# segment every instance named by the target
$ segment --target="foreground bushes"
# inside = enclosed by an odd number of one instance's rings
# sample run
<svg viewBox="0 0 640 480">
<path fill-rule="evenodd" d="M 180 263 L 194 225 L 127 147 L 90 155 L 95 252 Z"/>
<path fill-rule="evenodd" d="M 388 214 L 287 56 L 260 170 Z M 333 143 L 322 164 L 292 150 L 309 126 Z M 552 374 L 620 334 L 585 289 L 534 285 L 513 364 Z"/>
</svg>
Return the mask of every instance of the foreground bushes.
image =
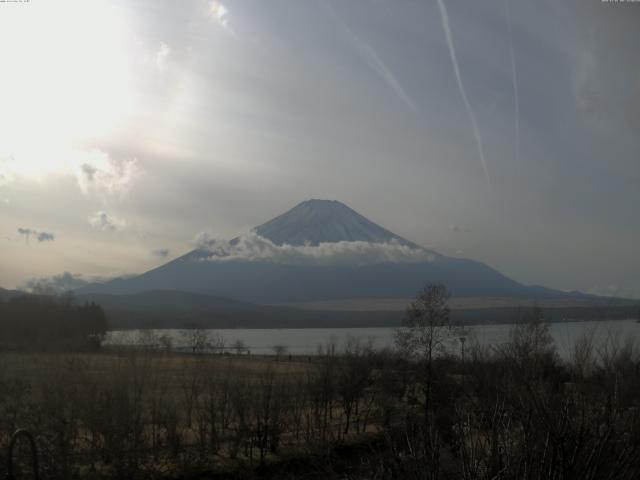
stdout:
<svg viewBox="0 0 640 480">
<path fill-rule="evenodd" d="M 338 356 L 333 348 L 323 348 L 312 361 L 279 361 L 233 356 L 179 355 L 156 351 L 85 354 L 4 354 L 0 366 L 0 448 L 5 449 L 12 430 L 26 426 L 37 435 L 44 478 L 74 478 L 88 475 L 117 478 L 182 477 L 221 469 L 249 477 L 255 466 L 314 455 L 317 461 L 304 464 L 322 478 L 473 479 L 640 479 L 640 360 L 634 346 L 612 340 L 597 348 L 585 340 L 578 342 L 572 361 L 560 362 L 541 325 L 515 330 L 509 343 L 496 351 L 469 346 L 464 360 L 440 355 L 431 359 L 428 377 L 424 361 L 376 351 L 351 341 L 345 353 Z M 359 444 L 356 454 L 339 446 Z M 287 475 L 281 470 L 272 470 L 272 479 Z"/>
</svg>

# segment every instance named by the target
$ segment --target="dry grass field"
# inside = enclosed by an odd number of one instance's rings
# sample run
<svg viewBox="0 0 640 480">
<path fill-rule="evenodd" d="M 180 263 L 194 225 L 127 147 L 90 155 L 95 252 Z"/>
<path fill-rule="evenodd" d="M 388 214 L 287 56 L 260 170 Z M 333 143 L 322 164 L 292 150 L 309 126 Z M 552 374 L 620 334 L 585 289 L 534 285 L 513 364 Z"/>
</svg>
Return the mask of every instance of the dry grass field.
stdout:
<svg viewBox="0 0 640 480">
<path fill-rule="evenodd" d="M 326 347 L 313 357 L 182 354 L 153 349 L 120 348 L 92 353 L 0 352 L 0 451 L 6 448 L 13 430 L 25 427 L 35 435 L 40 457 L 41 478 L 185 478 L 444 479 L 485 480 L 503 478 L 635 480 L 640 474 L 640 351 L 632 342 L 594 345 L 587 336 L 576 343 L 569 362 L 558 359 L 546 324 L 533 322 L 515 327 L 508 343 L 498 350 L 469 345 L 465 358 L 420 355 L 409 357 L 399 352 L 378 352 L 354 343 L 341 355 Z M 17 454 L 23 473 L 29 469 L 24 452 Z M 0 462 L 0 476 L 6 475 L 6 465 Z"/>
<path fill-rule="evenodd" d="M 349 362 L 334 356 L 294 358 L 258 357 L 246 355 L 195 355 L 147 350 L 120 349 L 96 353 L 0 353 L 0 447 L 6 447 L 11 432 L 18 428 L 28 428 L 38 439 L 44 476 L 54 478 L 82 475 L 92 472 L 101 476 L 118 477 L 125 475 L 162 476 L 195 470 L 236 469 L 245 464 L 266 464 L 282 454 L 308 453 L 337 441 L 347 441 L 374 430 L 378 417 L 369 381 L 372 367 L 363 352 Z M 343 372 L 341 385 L 337 384 L 339 370 Z M 345 397 L 337 395 L 341 387 Z"/>
</svg>

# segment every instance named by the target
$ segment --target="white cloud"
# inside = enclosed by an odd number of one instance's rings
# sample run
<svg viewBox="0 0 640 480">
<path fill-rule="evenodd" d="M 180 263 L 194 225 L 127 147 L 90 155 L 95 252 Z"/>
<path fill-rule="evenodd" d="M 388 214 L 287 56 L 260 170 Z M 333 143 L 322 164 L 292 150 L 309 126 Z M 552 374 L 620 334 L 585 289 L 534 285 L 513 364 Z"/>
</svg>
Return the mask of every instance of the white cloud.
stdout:
<svg viewBox="0 0 640 480">
<path fill-rule="evenodd" d="M 207 250 L 213 249 L 217 245 L 225 244 L 229 240 L 222 236 L 218 235 L 205 231 L 196 235 L 194 242 L 197 248 Z"/>
<path fill-rule="evenodd" d="M 6 185 L 7 185 L 13 181 L 13 176 L 7 167 L 3 167 L 4 164 L 7 164 L 10 159 L 0 158 L 0 187 Z"/>
<path fill-rule="evenodd" d="M 225 5 L 220 2 L 216 0 L 212 0 L 209 5 L 209 9 L 211 14 L 218 24 L 231 33 L 234 34 L 234 32 L 231 28 L 229 24 L 229 10 Z"/>
<path fill-rule="evenodd" d="M 339 265 L 358 266 L 390 262 L 409 263 L 431 261 L 435 258 L 433 254 L 423 249 L 414 248 L 392 241 L 387 243 L 351 242 L 344 241 L 340 242 L 322 243 L 316 246 L 306 245 L 302 246 L 282 245 L 277 245 L 265 238 L 258 235 L 253 231 L 236 238 L 233 242 L 204 233 L 198 237 L 198 245 L 201 249 L 208 250 L 211 254 L 207 261 L 264 261 L 281 264 L 304 265 Z"/>
<path fill-rule="evenodd" d="M 103 211 L 98 211 L 88 217 L 88 221 L 91 226 L 95 228 L 98 228 L 104 231 L 112 232 L 120 229 L 124 227 L 126 223 L 124 220 L 114 217 Z"/>
<path fill-rule="evenodd" d="M 156 58 L 155 62 L 157 67 L 160 71 L 164 71 L 168 58 L 171 54 L 171 50 L 169 46 L 165 43 L 161 43 L 159 48 L 156 54 Z"/>
<path fill-rule="evenodd" d="M 0 186 L 6 185 L 12 182 L 13 179 L 12 175 L 8 172 L 0 172 Z"/>
<path fill-rule="evenodd" d="M 83 193 L 88 194 L 93 193 L 101 196 L 121 198 L 129 192 L 142 171 L 136 158 L 122 159 L 114 159 L 104 152 L 96 150 L 83 157 L 77 173 L 77 177 L 78 183 Z"/>
</svg>

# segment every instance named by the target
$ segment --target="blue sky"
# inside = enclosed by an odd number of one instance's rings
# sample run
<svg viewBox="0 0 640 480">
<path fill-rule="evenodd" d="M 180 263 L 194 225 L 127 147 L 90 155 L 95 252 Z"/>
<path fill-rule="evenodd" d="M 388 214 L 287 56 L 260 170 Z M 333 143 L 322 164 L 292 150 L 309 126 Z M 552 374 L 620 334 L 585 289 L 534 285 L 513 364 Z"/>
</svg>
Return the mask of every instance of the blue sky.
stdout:
<svg viewBox="0 0 640 480">
<path fill-rule="evenodd" d="M 0 286 L 22 285 L 27 279 L 69 272 L 87 277 L 141 272 L 189 250 L 202 230 L 225 236 L 242 232 L 309 198 L 338 199 L 384 227 L 440 253 L 481 260 L 524 283 L 640 297 L 640 222 L 636 211 L 640 201 L 640 68 L 638 57 L 640 4 L 591 1 L 444 1 L 461 82 L 468 101 L 467 109 L 455 73 L 438 1 L 380 0 L 320 1 L 186 1 L 86 2 L 33 0 L 26 4 L 0 4 L 0 58 L 4 62 L 0 117 Z M 48 240 L 19 233 L 18 228 L 55 235 Z"/>
</svg>

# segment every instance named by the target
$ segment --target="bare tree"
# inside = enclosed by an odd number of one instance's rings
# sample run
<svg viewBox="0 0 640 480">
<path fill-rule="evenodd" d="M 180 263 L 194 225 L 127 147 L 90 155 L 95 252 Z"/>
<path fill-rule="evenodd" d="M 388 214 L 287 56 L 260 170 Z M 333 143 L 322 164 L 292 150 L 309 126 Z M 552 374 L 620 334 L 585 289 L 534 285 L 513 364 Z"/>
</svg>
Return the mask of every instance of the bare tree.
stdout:
<svg viewBox="0 0 640 480">
<path fill-rule="evenodd" d="M 178 377 L 178 382 L 182 393 L 183 409 L 185 415 L 187 427 L 192 427 L 193 412 L 196 406 L 196 402 L 204 387 L 205 381 L 205 367 L 202 363 L 204 359 L 199 359 L 195 363 L 192 358 L 186 357 L 182 359 L 181 368 Z"/>
<path fill-rule="evenodd" d="M 181 333 L 182 339 L 184 346 L 188 348 L 191 352 L 195 354 L 204 352 L 209 345 L 209 341 L 208 334 L 207 330 L 202 328 L 191 328 L 182 331 Z"/>
<path fill-rule="evenodd" d="M 137 333 L 136 344 L 140 347 L 146 349 L 156 349 L 160 344 L 160 339 L 154 331 L 145 329 L 146 330 L 139 330 Z"/>
<path fill-rule="evenodd" d="M 369 383 L 372 367 L 370 359 L 372 346 L 362 346 L 358 340 L 354 338 L 349 338 L 346 343 L 343 363 L 337 373 L 336 389 L 340 399 L 345 418 L 345 425 L 343 434 L 348 434 L 351 423 L 352 415 L 355 409 L 356 416 L 358 413 L 360 400 L 365 390 Z"/>
<path fill-rule="evenodd" d="M 173 349 L 173 338 L 169 335 L 165 333 L 161 335 L 158 339 L 159 344 L 164 351 L 168 353 L 169 352 Z"/>
<path fill-rule="evenodd" d="M 271 348 L 276 356 L 276 360 L 279 360 L 281 356 L 285 355 L 288 351 L 288 347 L 284 345 L 278 344 L 280 345 L 275 345 Z"/>
<path fill-rule="evenodd" d="M 241 339 L 237 339 L 233 344 L 232 347 L 235 351 L 237 355 L 240 355 L 248 350 L 248 348 L 245 342 Z"/>
<path fill-rule="evenodd" d="M 445 286 L 438 284 L 434 285 L 427 285 L 408 306 L 403 325 L 395 331 L 395 342 L 397 347 L 409 357 L 416 357 L 424 363 L 425 412 L 429 411 L 432 392 L 433 362 L 434 355 L 445 350 L 446 342 L 450 340 L 454 333 L 451 328 L 448 303 L 449 294 Z"/>
<path fill-rule="evenodd" d="M 213 350 L 217 353 L 221 354 L 225 353 L 226 341 L 222 334 L 217 332 L 211 336 L 211 346 Z"/>
<path fill-rule="evenodd" d="M 574 372 L 579 379 L 583 378 L 595 368 L 595 346 L 594 339 L 596 331 L 596 328 L 591 328 L 578 337 L 575 341 L 571 353 L 571 357 L 573 369 Z"/>
<path fill-rule="evenodd" d="M 532 308 L 524 310 L 521 314 L 519 321 L 514 325 L 510 332 L 510 340 L 507 346 L 508 356 L 528 374 L 536 374 L 540 367 L 545 363 L 552 360 L 555 350 L 553 339 L 551 335 L 549 323 L 545 321 L 542 309 L 535 304 Z"/>
</svg>

